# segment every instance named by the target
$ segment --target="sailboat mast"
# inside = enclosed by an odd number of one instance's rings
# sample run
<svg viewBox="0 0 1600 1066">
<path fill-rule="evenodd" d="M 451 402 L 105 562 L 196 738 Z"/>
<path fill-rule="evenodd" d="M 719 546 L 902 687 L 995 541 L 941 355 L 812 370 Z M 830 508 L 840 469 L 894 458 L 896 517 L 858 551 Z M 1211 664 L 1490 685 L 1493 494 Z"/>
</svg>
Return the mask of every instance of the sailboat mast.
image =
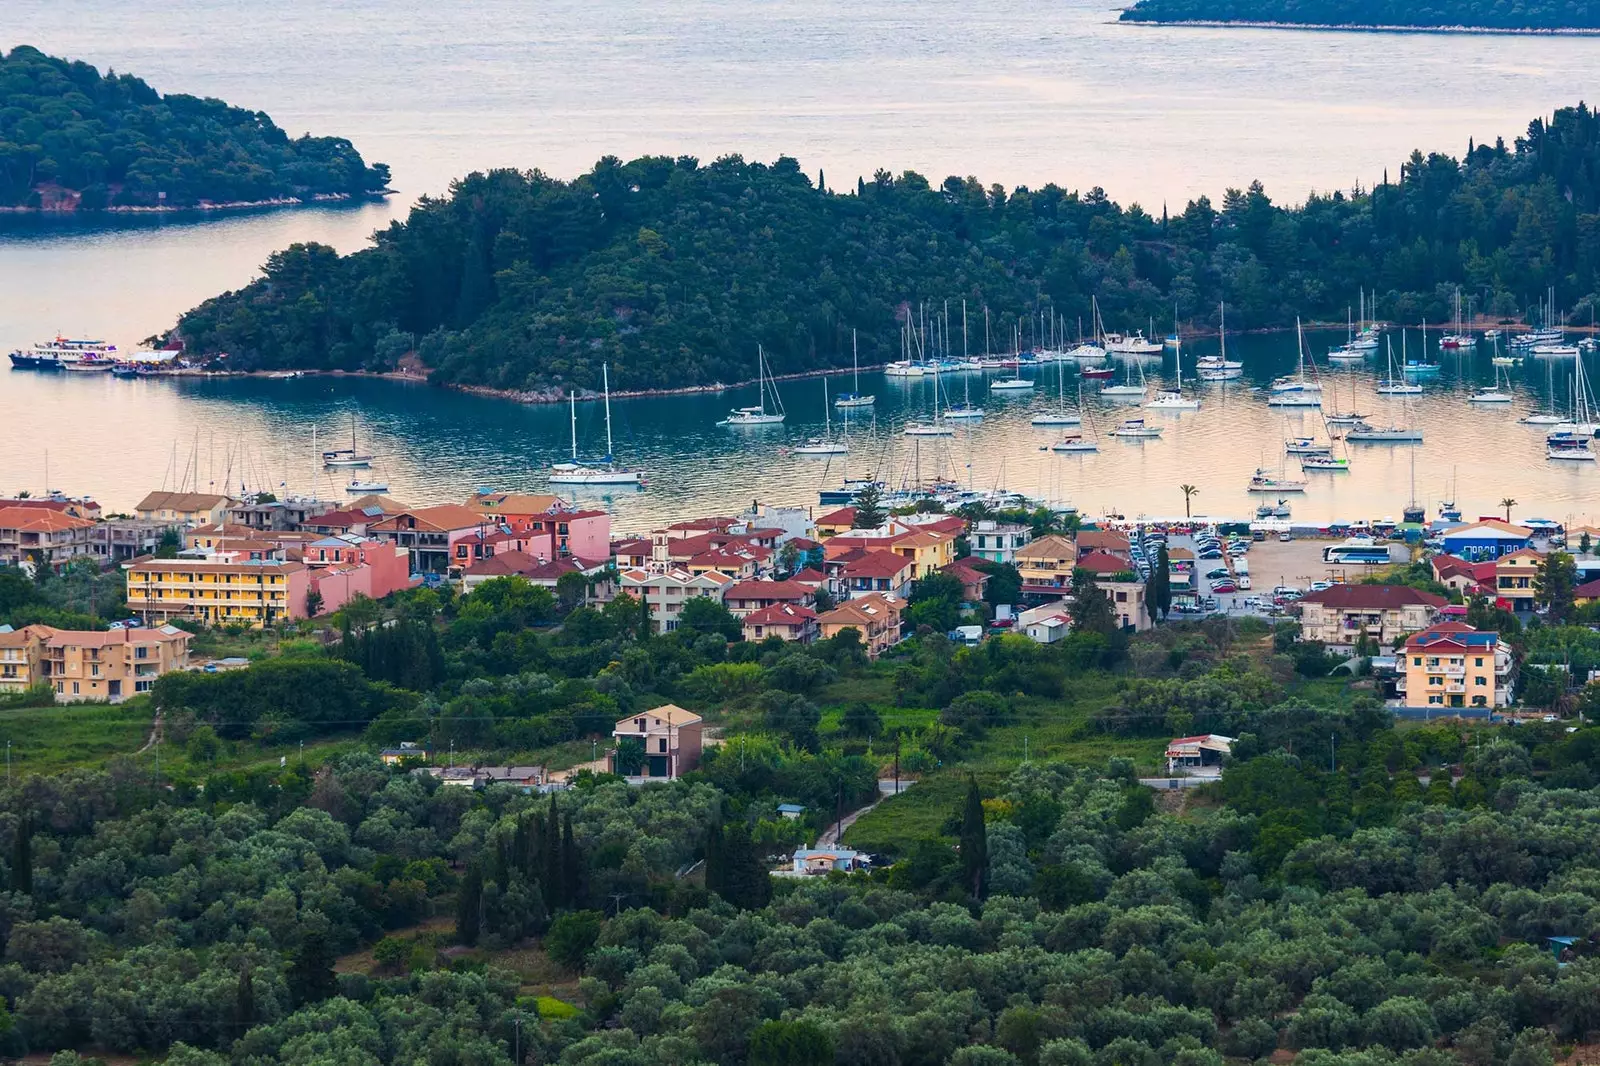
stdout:
<svg viewBox="0 0 1600 1066">
<path fill-rule="evenodd" d="M 611 458 L 613 451 L 612 429 L 611 422 L 611 411 L 609 401 L 609 390 L 608 365 L 603 363 L 604 412 L 605 416 L 607 445 L 606 452 L 607 460 Z"/>
<path fill-rule="evenodd" d="M 852 358 L 854 381 L 854 390 L 859 395 L 859 372 L 857 342 L 857 333 L 854 327 L 852 330 Z"/>
<path fill-rule="evenodd" d="M 569 402 L 571 429 L 571 451 L 573 460 L 576 461 L 578 456 L 576 441 L 576 427 L 575 394 L 569 391 Z"/>
<path fill-rule="evenodd" d="M 962 358 L 964 363 L 969 358 L 968 347 L 968 336 L 967 309 L 966 300 L 962 299 L 962 327 L 963 345 Z"/>
</svg>

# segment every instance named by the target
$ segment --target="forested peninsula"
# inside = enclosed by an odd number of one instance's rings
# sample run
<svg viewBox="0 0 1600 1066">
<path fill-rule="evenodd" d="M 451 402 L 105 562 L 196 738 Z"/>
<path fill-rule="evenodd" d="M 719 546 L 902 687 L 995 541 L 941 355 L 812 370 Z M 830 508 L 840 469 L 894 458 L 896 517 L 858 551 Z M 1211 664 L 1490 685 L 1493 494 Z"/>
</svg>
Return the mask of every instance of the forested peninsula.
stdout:
<svg viewBox="0 0 1600 1066">
<path fill-rule="evenodd" d="M 1087 323 L 1095 295 L 1110 328 L 1171 322 L 1174 306 L 1187 323 L 1211 323 L 1225 300 L 1229 326 L 1242 329 L 1292 325 L 1297 316 L 1343 320 L 1360 287 L 1377 293 L 1379 314 L 1394 321 L 1445 320 L 1458 284 L 1477 309 L 1516 315 L 1554 285 L 1559 306 L 1586 320 L 1600 262 L 1600 117 L 1582 104 L 1533 121 L 1515 143 L 1475 143 L 1462 158 L 1417 152 L 1374 189 L 1311 195 L 1301 206 L 1276 205 L 1259 183 L 1227 191 L 1219 207 L 1203 196 L 1174 214 L 1114 203 L 1099 187 L 1082 194 L 1052 184 L 1011 190 L 956 176 L 935 185 L 916 173 L 879 172 L 837 190 L 787 157 L 765 165 L 731 155 L 704 166 L 692 158 L 605 159 L 571 182 L 513 169 L 472 174 L 376 236 L 374 246 L 344 257 L 321 245 L 297 245 L 271 256 L 261 279 L 182 315 L 176 334 L 196 353 L 228 353 L 233 368 L 389 369 L 413 352 L 438 383 L 520 390 L 562 385 L 595 388 L 607 362 L 613 388 L 634 390 L 750 379 L 759 342 L 779 375 L 849 365 L 854 330 L 864 365 L 898 357 L 897 323 L 907 301 L 967 299 L 973 348 L 983 345 L 984 307 L 997 346 L 1039 309 Z"/>
<path fill-rule="evenodd" d="M 366 163 L 350 141 L 337 137 L 290 137 L 264 113 L 183 94 L 163 95 L 137 77 L 49 56 L 32 47 L 18 46 L 0 59 L 0 207 L 94 210 L 248 204 L 362 196 L 384 191 L 390 178 L 386 165 Z"/>
<path fill-rule="evenodd" d="M 1506 31 L 1600 30 L 1600 9 L 1582 0 L 1536 0 L 1513 4 L 1490 0 L 1423 0 L 1418 4 L 1401 0 L 1140 0 L 1121 14 L 1121 21 L 1164 23 L 1245 23 L 1328 27 L 1370 27 L 1430 29 L 1481 29 Z"/>
</svg>

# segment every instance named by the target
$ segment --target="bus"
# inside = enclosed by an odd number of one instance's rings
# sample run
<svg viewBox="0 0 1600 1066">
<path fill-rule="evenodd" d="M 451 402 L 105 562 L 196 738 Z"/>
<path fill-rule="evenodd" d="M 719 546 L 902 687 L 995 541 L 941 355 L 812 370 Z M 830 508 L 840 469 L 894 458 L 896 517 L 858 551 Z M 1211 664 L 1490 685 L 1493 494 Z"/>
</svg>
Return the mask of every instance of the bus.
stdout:
<svg viewBox="0 0 1600 1066">
<path fill-rule="evenodd" d="M 1323 558 L 1325 562 L 1339 564 L 1386 565 L 1391 562 L 1388 544 L 1375 542 L 1369 538 L 1351 538 L 1339 544 L 1328 546 L 1323 549 Z"/>
</svg>

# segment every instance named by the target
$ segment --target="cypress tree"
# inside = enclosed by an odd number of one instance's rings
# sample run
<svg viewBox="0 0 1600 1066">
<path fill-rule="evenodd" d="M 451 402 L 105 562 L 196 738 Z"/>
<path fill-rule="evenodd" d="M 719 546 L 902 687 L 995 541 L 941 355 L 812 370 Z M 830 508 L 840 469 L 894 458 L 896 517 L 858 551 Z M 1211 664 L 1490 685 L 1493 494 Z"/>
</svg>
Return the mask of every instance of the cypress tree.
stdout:
<svg viewBox="0 0 1600 1066">
<path fill-rule="evenodd" d="M 975 900 L 981 900 L 986 896 L 988 858 L 987 851 L 986 828 L 980 793 L 974 776 L 969 773 L 969 782 L 960 837 L 960 852 L 966 886 Z"/>
<path fill-rule="evenodd" d="M 289 985 L 298 1007 L 330 998 L 336 992 L 337 984 L 333 968 L 334 958 L 329 940 L 323 936 L 308 936 L 303 939 L 287 975 Z"/>
<path fill-rule="evenodd" d="M 564 897 L 565 881 L 563 877 L 561 849 L 561 829 L 555 794 L 552 793 L 544 833 L 544 872 L 540 880 L 546 890 L 548 902 L 552 910 L 564 909 L 571 902 Z"/>
<path fill-rule="evenodd" d="M 582 894 L 582 870 L 581 859 L 574 839 L 570 812 L 564 816 L 561 839 L 562 895 L 568 907 L 575 908 L 581 906 Z"/>
<path fill-rule="evenodd" d="M 12 889 L 25 894 L 31 894 L 32 888 L 31 865 L 31 816 L 25 814 L 17 828 L 14 840 L 12 863 Z"/>
<path fill-rule="evenodd" d="M 481 871 L 476 862 L 468 866 L 458 893 L 456 923 L 456 936 L 461 943 L 470 946 L 475 944 L 480 933 L 483 880 Z"/>
<path fill-rule="evenodd" d="M 250 966 L 246 964 L 241 970 L 236 992 L 235 1021 L 241 1035 L 255 1025 L 255 1000 L 253 986 L 253 978 Z"/>
<path fill-rule="evenodd" d="M 542 935 L 548 928 L 550 919 L 543 892 L 539 881 L 533 880 L 528 887 L 528 928 L 535 935 Z"/>
</svg>

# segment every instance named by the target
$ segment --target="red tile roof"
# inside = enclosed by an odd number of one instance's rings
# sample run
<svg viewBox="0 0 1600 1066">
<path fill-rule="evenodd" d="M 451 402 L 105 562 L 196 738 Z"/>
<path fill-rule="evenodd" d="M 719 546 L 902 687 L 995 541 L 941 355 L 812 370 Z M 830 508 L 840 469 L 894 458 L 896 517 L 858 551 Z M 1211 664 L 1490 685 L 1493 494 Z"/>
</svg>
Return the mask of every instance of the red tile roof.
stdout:
<svg viewBox="0 0 1600 1066">
<path fill-rule="evenodd" d="M 1101 550 L 1091 550 L 1078 557 L 1074 567 L 1087 570 L 1093 573 L 1105 575 L 1130 571 L 1134 568 L 1129 560 Z"/>
<path fill-rule="evenodd" d="M 0 510 L 0 528 L 37 532 L 57 532 L 65 530 L 89 528 L 96 524 L 92 521 L 54 510 L 21 506 L 12 506 Z"/>
<path fill-rule="evenodd" d="M 749 580 L 739 582 L 726 590 L 725 600 L 781 600 L 794 601 L 810 599 L 815 593 L 815 589 L 811 586 L 795 581 Z"/>
<path fill-rule="evenodd" d="M 852 527 L 856 517 L 857 509 L 852 506 L 845 506 L 816 519 L 816 525 L 834 527 L 841 526 Z"/>
<path fill-rule="evenodd" d="M 1300 599 L 1300 604 L 1313 603 L 1336 609 L 1386 610 L 1411 605 L 1421 605 L 1438 609 L 1447 603 L 1445 597 L 1402 585 L 1336 584 L 1328 588 L 1307 594 Z"/>
<path fill-rule="evenodd" d="M 893 578 L 912 567 L 912 561 L 891 551 L 873 551 L 852 552 L 839 560 L 843 563 L 843 574 L 847 577 Z"/>
<path fill-rule="evenodd" d="M 815 611 L 805 605 L 781 603 L 758 610 L 744 617 L 743 625 L 788 626 L 799 627 L 813 621 L 818 617 Z"/>
</svg>

